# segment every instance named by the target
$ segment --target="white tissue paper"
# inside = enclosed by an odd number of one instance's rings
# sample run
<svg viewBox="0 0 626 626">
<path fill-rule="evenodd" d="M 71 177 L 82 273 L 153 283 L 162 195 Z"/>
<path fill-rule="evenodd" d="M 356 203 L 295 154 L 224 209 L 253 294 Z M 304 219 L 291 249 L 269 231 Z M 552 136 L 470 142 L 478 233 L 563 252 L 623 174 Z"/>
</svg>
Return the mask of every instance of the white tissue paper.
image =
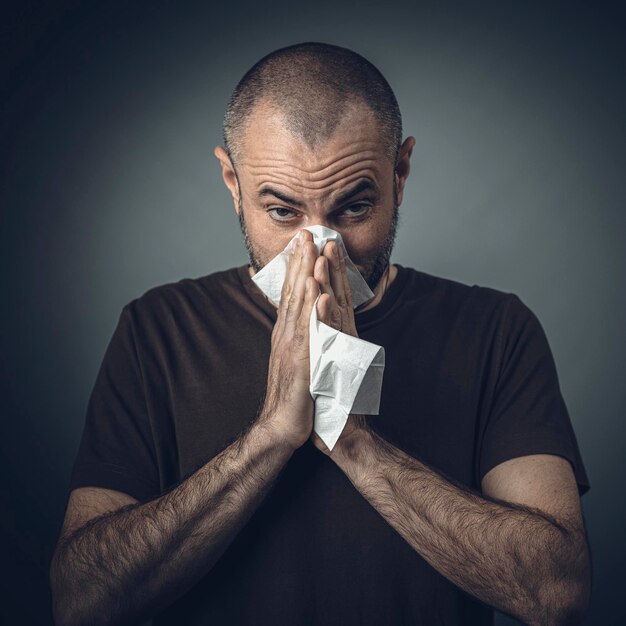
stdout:
<svg viewBox="0 0 626 626">
<path fill-rule="evenodd" d="M 339 331 L 320 321 L 317 316 L 317 307 L 313 306 L 309 329 L 310 363 L 310 391 L 315 403 L 314 429 L 328 448 L 332 450 L 344 427 L 350 413 L 377 415 L 379 411 L 385 356 L 383 347 Z M 343 252 L 348 280 L 352 293 L 353 304 L 355 308 L 375 296 L 364 279 L 348 256 L 340 234 L 333 230 L 320 225 L 305 228 L 313 234 L 313 241 L 320 253 L 327 241 L 334 240 Z M 278 307 L 291 249 L 295 241 L 295 236 L 282 252 L 251 278 L 277 308 Z"/>
</svg>

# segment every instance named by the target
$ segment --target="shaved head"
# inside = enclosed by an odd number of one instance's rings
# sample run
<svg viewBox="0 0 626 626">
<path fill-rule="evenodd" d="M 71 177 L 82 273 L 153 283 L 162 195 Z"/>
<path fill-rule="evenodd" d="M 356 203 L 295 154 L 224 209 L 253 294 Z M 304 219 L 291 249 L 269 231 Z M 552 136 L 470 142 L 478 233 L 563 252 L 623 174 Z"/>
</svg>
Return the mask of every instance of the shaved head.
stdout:
<svg viewBox="0 0 626 626">
<path fill-rule="evenodd" d="M 224 120 L 224 146 L 216 146 L 214 153 L 220 163 L 223 180 L 231 194 L 250 259 L 249 271 L 252 275 L 270 262 L 302 228 L 320 224 L 341 234 L 348 256 L 374 292 L 380 287 L 382 293 L 396 272 L 390 262 L 403 194 L 415 138 L 408 137 L 402 142 L 401 116 L 395 96 L 384 77 L 370 62 L 351 50 L 328 44 L 307 42 L 274 51 L 255 64 L 239 82 L 230 99 Z"/>
<path fill-rule="evenodd" d="M 324 43 L 307 42 L 276 50 L 258 61 L 241 79 L 231 96 L 224 119 L 224 145 L 234 166 L 241 161 L 243 139 L 251 113 L 258 103 L 282 113 L 286 129 L 314 150 L 331 137 L 350 108 L 364 104 L 371 110 L 377 123 L 379 139 L 384 152 L 392 165 L 396 162 L 401 141 L 402 127 L 400 111 L 393 91 L 378 69 L 362 56 L 348 49 Z"/>
</svg>

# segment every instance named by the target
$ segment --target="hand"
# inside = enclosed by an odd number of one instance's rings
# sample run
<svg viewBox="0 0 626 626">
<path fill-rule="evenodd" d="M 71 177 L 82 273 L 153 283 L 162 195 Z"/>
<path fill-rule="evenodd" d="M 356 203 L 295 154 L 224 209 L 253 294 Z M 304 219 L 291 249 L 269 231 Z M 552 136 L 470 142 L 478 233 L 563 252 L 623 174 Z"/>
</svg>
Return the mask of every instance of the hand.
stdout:
<svg viewBox="0 0 626 626">
<path fill-rule="evenodd" d="M 309 390 L 310 380 L 309 353 L 309 322 L 312 309 L 319 292 L 319 286 L 313 275 L 313 269 L 318 255 L 310 231 L 302 230 L 290 254 L 275 325 L 272 333 L 267 386 L 264 404 L 258 420 L 269 425 L 296 450 L 309 438 L 313 425 L 314 403 Z"/>
<path fill-rule="evenodd" d="M 344 258 L 340 247 L 334 241 L 330 241 L 325 246 L 314 267 L 314 276 L 320 286 L 321 294 L 317 304 L 318 319 L 326 324 L 347 334 L 358 337 L 356 329 L 351 289 L 349 285 Z M 361 415 L 350 414 L 343 430 L 333 449 L 345 444 L 357 430 L 366 426 L 365 418 Z M 317 434 L 313 431 L 311 435 L 311 440 L 316 447 L 327 455 L 332 457 L 332 453 Z"/>
<path fill-rule="evenodd" d="M 348 280 L 345 263 L 341 249 L 334 241 L 329 241 L 325 245 L 321 255 L 317 258 L 314 268 L 314 276 L 320 286 L 321 294 L 317 304 L 318 319 L 328 325 L 347 334 L 358 337 L 355 322 L 352 295 Z"/>
<path fill-rule="evenodd" d="M 349 446 L 353 442 L 360 431 L 369 429 L 369 427 L 363 415 L 355 414 L 350 414 L 344 428 L 341 433 L 339 438 L 333 447 L 331 452 L 316 432 L 313 430 L 310 438 L 315 447 L 331 458 L 339 449 Z"/>
</svg>

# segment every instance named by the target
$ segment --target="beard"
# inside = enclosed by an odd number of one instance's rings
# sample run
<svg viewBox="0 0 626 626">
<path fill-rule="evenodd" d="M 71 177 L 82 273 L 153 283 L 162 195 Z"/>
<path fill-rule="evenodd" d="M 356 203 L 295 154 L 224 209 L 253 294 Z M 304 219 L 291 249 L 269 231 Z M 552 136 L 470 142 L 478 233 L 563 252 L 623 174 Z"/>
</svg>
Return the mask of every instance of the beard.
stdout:
<svg viewBox="0 0 626 626">
<path fill-rule="evenodd" d="M 364 268 L 360 272 L 371 290 L 374 291 L 389 265 L 390 258 L 395 242 L 399 217 L 399 206 L 397 200 L 397 186 L 394 179 L 393 200 L 393 211 L 391 223 L 384 239 L 374 252 L 361 264 Z M 246 226 L 243 207 L 240 193 L 238 217 L 241 230 L 250 261 L 250 264 L 257 274 L 265 265 L 260 258 L 252 243 Z"/>
</svg>

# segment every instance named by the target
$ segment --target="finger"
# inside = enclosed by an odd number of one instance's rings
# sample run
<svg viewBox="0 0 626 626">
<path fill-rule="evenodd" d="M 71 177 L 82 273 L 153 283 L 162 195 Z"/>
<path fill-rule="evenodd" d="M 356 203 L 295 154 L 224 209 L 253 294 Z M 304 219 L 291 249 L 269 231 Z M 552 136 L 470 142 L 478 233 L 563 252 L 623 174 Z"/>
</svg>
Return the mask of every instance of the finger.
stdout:
<svg viewBox="0 0 626 626">
<path fill-rule="evenodd" d="M 344 287 L 344 294 L 346 302 L 345 316 L 344 321 L 343 331 L 356 337 L 358 334 L 356 328 L 356 323 L 353 303 L 352 290 L 348 278 L 348 273 L 346 267 L 344 254 L 343 250 L 340 250 L 343 268 L 342 275 Z"/>
<path fill-rule="evenodd" d="M 296 238 L 288 259 L 287 269 L 281 292 L 281 298 L 278 310 L 277 321 L 281 326 L 287 315 L 289 306 L 289 302 L 301 261 L 300 244 L 300 240 Z"/>
<path fill-rule="evenodd" d="M 314 269 L 314 276 L 319 284 L 321 293 L 328 294 L 334 301 L 334 293 L 330 282 L 329 263 L 328 258 L 322 254 L 316 261 Z"/>
<path fill-rule="evenodd" d="M 319 287 L 317 281 L 311 276 L 307 276 L 305 280 L 305 292 L 303 304 L 296 326 L 296 330 L 295 337 L 299 337 L 308 347 L 309 325 L 311 313 L 319 292 Z"/>
<path fill-rule="evenodd" d="M 333 241 L 330 251 L 329 263 L 330 267 L 330 281 L 337 305 L 342 311 L 347 311 L 347 301 L 342 273 L 345 272 L 345 264 L 339 247 L 336 242 Z"/>
<path fill-rule="evenodd" d="M 306 230 L 305 238 L 300 247 L 301 254 L 301 258 L 293 289 L 288 300 L 288 308 L 286 314 L 286 324 L 295 323 L 300 316 L 304 302 L 306 282 L 308 277 L 313 277 L 313 269 L 318 251 L 312 241 L 312 235 Z"/>
<path fill-rule="evenodd" d="M 347 307 L 347 301 L 342 273 L 345 272 L 345 264 L 340 253 L 340 247 L 334 240 L 329 248 L 329 270 L 330 282 L 333 295 L 333 306 L 331 310 L 331 326 L 345 332 L 350 326 L 350 312 Z"/>
<path fill-rule="evenodd" d="M 345 333 L 355 336 L 357 336 L 354 314 L 351 289 L 348 280 L 344 256 L 341 247 L 334 241 L 333 246 L 330 252 L 331 256 L 330 267 L 330 279 L 335 298 L 336 307 L 339 311 L 341 322 L 340 330 Z"/>
<path fill-rule="evenodd" d="M 344 294 L 346 301 L 346 307 L 349 311 L 353 311 L 353 304 L 352 293 L 348 278 L 344 254 L 342 249 L 338 247 L 340 256 L 343 269 L 342 274 L 344 290 Z"/>
<path fill-rule="evenodd" d="M 324 300 L 324 305 L 320 306 L 318 310 L 322 309 L 322 315 L 321 320 L 328 325 L 339 330 L 343 330 L 344 320 L 346 314 L 342 312 L 337 303 L 330 281 L 328 259 L 325 257 L 320 257 L 316 262 L 314 275 L 320 284 L 320 289 L 324 296 L 328 296 L 328 300 Z"/>
<path fill-rule="evenodd" d="M 321 294 L 317 302 L 317 315 L 319 320 L 328 325 L 330 325 L 331 298 L 328 294 Z"/>
<path fill-rule="evenodd" d="M 281 301 L 288 298 L 293 287 L 293 279 L 296 273 L 296 269 L 299 264 L 301 259 L 299 245 L 300 247 L 300 238 L 296 237 L 290 251 L 287 263 L 287 268 L 281 292 Z"/>
<path fill-rule="evenodd" d="M 337 246 L 336 249 L 339 260 L 340 271 L 339 274 L 342 286 L 341 288 L 342 298 L 338 300 L 339 305 L 342 309 L 342 314 L 349 318 L 353 316 L 353 304 L 351 288 L 349 283 L 345 260 L 344 252 L 341 246 Z"/>
<path fill-rule="evenodd" d="M 313 306 L 319 294 L 319 286 L 317 282 L 314 278 L 309 276 L 306 280 L 306 284 L 305 288 L 306 292 L 305 296 L 305 300 L 301 314 L 301 320 L 308 327 Z"/>
</svg>

